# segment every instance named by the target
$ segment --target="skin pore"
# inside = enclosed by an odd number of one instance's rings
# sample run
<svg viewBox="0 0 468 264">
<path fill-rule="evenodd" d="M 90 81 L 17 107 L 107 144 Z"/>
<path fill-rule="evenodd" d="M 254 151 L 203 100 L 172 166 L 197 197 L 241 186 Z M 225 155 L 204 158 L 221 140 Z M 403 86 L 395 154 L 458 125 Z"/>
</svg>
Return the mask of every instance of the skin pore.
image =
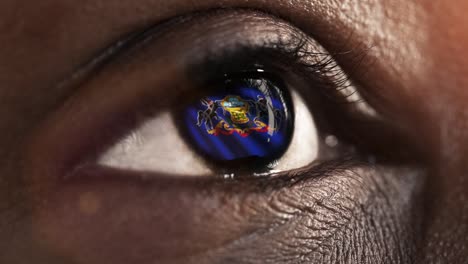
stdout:
<svg viewBox="0 0 468 264">
<path fill-rule="evenodd" d="M 467 3 L 462 1 L 382 0 L 317 1 L 313 0 L 276 1 L 208 0 L 74 1 L 62 0 L 26 1 L 0 0 L 0 100 L 0 209 L 0 263 L 360 263 L 464 263 L 468 254 L 468 220 L 466 158 L 468 153 L 467 112 L 468 59 Z M 286 21 L 306 34 L 332 54 L 340 65 L 359 86 L 364 98 L 404 136 L 419 166 L 404 162 L 369 166 L 365 164 L 327 164 L 318 170 L 301 172 L 291 183 L 276 179 L 225 184 L 210 179 L 186 180 L 155 176 L 151 181 L 140 182 L 124 177 L 107 177 L 76 179 L 62 184 L 57 164 L 70 150 L 62 146 L 70 142 L 80 142 L 91 129 L 104 123 L 114 108 L 148 94 L 138 88 L 150 83 L 162 88 L 181 78 L 176 58 L 184 58 L 200 35 L 229 31 L 233 37 L 254 38 L 270 24 L 274 33 L 279 19 Z M 216 9 L 226 9 L 225 13 L 194 21 L 192 26 L 174 25 L 139 51 L 126 56 L 112 56 L 108 63 L 100 63 L 109 46 L 117 47 L 128 37 L 174 17 Z M 122 90 L 114 96 L 111 88 L 127 82 L 136 90 Z M 164 91 L 156 87 L 152 96 L 159 98 Z M 357 65 L 355 59 L 358 54 L 365 54 Z M 383 148 L 392 146 L 392 142 L 383 142 Z"/>
</svg>

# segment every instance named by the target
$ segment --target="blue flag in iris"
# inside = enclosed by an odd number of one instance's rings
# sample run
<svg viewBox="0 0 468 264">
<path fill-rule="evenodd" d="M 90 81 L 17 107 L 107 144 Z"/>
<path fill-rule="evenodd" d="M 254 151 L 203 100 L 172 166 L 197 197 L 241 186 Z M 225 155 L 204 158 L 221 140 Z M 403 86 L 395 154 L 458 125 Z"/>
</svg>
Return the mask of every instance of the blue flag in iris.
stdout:
<svg viewBox="0 0 468 264">
<path fill-rule="evenodd" d="M 249 157 L 266 158 L 280 154 L 289 143 L 292 127 L 290 108 L 281 90 L 268 81 L 261 79 L 249 80 L 248 85 L 244 82 L 238 85 L 233 85 L 229 88 L 203 98 L 186 108 L 184 115 L 184 121 L 191 142 L 204 154 L 212 158 L 225 161 L 249 158 Z"/>
</svg>

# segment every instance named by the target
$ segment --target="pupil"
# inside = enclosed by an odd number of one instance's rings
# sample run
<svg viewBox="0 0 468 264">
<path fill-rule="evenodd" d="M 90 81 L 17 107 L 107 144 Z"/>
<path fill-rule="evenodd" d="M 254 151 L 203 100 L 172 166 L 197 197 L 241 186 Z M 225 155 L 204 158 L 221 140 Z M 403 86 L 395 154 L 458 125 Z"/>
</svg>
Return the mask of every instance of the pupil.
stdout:
<svg viewBox="0 0 468 264">
<path fill-rule="evenodd" d="M 241 167 L 261 167 L 272 163 L 284 153 L 289 145 L 293 130 L 293 116 L 290 97 L 286 89 L 282 89 L 281 82 L 274 82 L 265 78 L 229 78 L 216 85 L 213 93 L 197 100 L 183 110 L 183 121 L 189 143 L 202 155 L 208 160 L 213 161 L 216 165 Z"/>
</svg>

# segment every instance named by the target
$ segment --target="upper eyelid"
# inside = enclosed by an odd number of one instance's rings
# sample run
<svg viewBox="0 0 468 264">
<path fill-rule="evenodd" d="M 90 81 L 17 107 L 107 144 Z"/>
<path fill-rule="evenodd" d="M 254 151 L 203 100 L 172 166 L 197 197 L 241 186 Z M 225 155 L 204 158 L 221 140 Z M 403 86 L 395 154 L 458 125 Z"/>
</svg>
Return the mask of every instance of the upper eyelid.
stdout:
<svg viewBox="0 0 468 264">
<path fill-rule="evenodd" d="M 238 11 L 240 15 L 246 12 L 253 12 L 261 20 L 266 21 L 276 29 L 282 29 L 290 36 L 294 35 L 294 39 L 302 39 L 307 38 L 297 29 L 293 29 L 286 21 L 282 21 L 269 14 L 255 10 L 243 9 L 231 9 L 229 10 L 212 10 L 205 12 L 201 12 L 173 18 L 153 26 L 127 34 L 119 40 L 110 45 L 86 63 L 79 67 L 69 76 L 57 85 L 72 91 L 61 101 L 65 101 L 73 95 L 76 89 L 69 89 L 76 87 L 93 78 L 96 74 L 110 66 L 117 64 L 125 64 L 130 61 L 135 60 L 134 55 L 142 52 L 138 51 L 143 47 L 151 46 L 153 42 L 158 40 L 158 37 L 171 32 L 173 26 L 195 19 L 213 16 L 227 15 L 234 16 Z M 278 44 L 280 41 L 278 39 L 269 41 L 274 45 Z M 248 13 L 250 17 L 253 13 Z M 298 46 L 296 43 L 293 48 Z M 200 55 L 201 58 L 206 55 Z M 243 43 L 247 45 L 251 44 Z"/>
<path fill-rule="evenodd" d="M 236 8 L 235 9 L 223 10 L 224 9 L 203 11 L 179 16 L 171 18 L 157 24 L 125 34 L 121 38 L 107 46 L 102 50 L 95 53 L 97 54 L 77 68 L 66 78 L 61 81 L 58 85 L 61 86 L 68 86 L 78 81 L 94 70 L 99 68 L 117 58 L 123 54 L 158 37 L 158 35 L 162 34 L 168 31 L 172 25 L 191 20 L 206 15 L 213 15 L 213 12 L 224 12 L 227 14 L 234 12 L 253 12 L 258 15 L 263 16 L 263 18 L 268 17 L 276 19 L 280 19 L 268 13 L 256 9 Z M 277 21 L 276 27 L 287 27 L 284 25 L 290 21 Z M 290 28 L 289 24 L 287 28 Z"/>
<path fill-rule="evenodd" d="M 119 39 L 100 51 L 95 52 L 96 55 L 84 63 L 63 79 L 57 85 L 60 90 L 65 91 L 61 97 L 59 102 L 65 102 L 72 98 L 83 83 L 92 78 L 98 72 L 102 69 L 119 61 L 127 53 L 148 41 L 151 42 L 160 33 L 164 32 L 163 28 L 170 29 L 170 24 L 176 24 L 182 21 L 209 15 L 236 13 L 253 13 L 261 17 L 276 21 L 275 27 L 279 28 L 284 27 L 289 28 L 293 27 L 302 34 L 316 40 L 315 36 L 322 34 L 329 34 L 327 25 L 320 22 L 320 16 L 317 17 L 319 23 L 315 26 L 307 25 L 296 19 L 292 19 L 288 15 L 281 12 L 274 12 L 268 8 L 248 8 L 234 7 L 227 9 L 201 9 L 193 12 L 172 17 L 165 17 L 163 21 L 157 23 L 143 28 L 138 28 L 128 33 L 124 33 Z M 337 52 L 336 45 L 333 44 L 335 52 L 329 54 L 345 60 L 349 57 L 349 53 L 362 53 L 360 47 L 355 47 L 356 52 L 352 49 L 346 50 L 346 46 L 351 46 L 353 40 L 352 35 L 343 39 L 349 39 L 349 43 L 345 44 L 340 44 Z M 55 111 L 61 105 L 57 104 L 56 108 L 50 110 Z M 361 64 L 360 71 L 364 71 Z"/>
<path fill-rule="evenodd" d="M 193 24 L 186 18 L 177 18 L 168 22 L 146 30 L 142 33 L 135 34 L 123 41 L 112 46 L 93 63 L 88 70 L 91 76 L 87 76 L 92 84 L 87 85 L 90 89 L 102 90 L 101 94 L 105 95 L 106 91 L 114 93 L 114 89 L 110 89 L 101 85 L 109 86 L 105 76 L 114 76 L 116 71 L 120 76 L 115 76 L 130 86 L 135 84 L 127 80 L 125 71 L 129 71 L 141 78 L 153 74 L 145 70 L 141 70 L 142 64 L 146 68 L 150 67 L 155 73 L 161 70 L 151 60 L 167 55 L 160 51 L 166 45 L 167 35 L 179 37 L 171 40 L 188 41 L 185 46 L 191 48 L 183 53 L 192 53 L 190 58 L 186 58 L 187 54 L 181 56 L 177 55 L 170 59 L 183 60 L 181 67 L 187 70 L 186 64 L 200 65 L 206 61 L 206 57 L 214 50 L 224 52 L 229 45 L 249 45 L 264 48 L 268 47 L 276 52 L 282 51 L 285 53 L 296 54 L 298 49 L 302 51 L 315 52 L 323 58 L 331 58 L 324 48 L 304 33 L 286 22 L 267 14 L 245 12 L 245 10 L 226 10 L 208 14 L 202 13 L 190 16 L 190 19 L 196 19 L 198 27 L 220 21 L 225 25 L 237 27 L 238 33 L 243 35 L 229 40 L 215 47 L 210 47 L 211 41 L 220 36 L 215 34 L 203 34 L 199 36 L 180 36 L 181 32 L 189 34 L 191 28 L 181 27 L 184 23 Z M 126 94 L 132 93 L 133 98 L 140 96 L 144 90 L 140 87 L 126 87 Z M 193 37 L 205 41 L 206 46 L 192 48 L 190 45 Z M 151 92 L 151 97 L 168 96 L 158 89 L 150 89 L 146 88 L 144 93 Z M 260 28 L 245 30 L 246 25 L 260 25 Z M 93 77 L 96 73 L 98 82 L 102 82 L 97 88 L 93 81 Z M 249 24 L 246 24 L 245 18 L 249 18 Z M 96 68 L 101 68 L 101 71 L 92 71 Z M 192 58 L 195 53 L 198 58 Z M 156 99 L 154 106 L 158 107 Z M 140 90 L 137 96 L 136 91 Z M 308 56 L 313 58 L 318 56 Z M 224 31 L 225 27 L 220 28 Z"/>
<path fill-rule="evenodd" d="M 86 77 L 92 81 L 94 75 L 103 72 L 111 73 L 116 70 L 120 73 L 123 68 L 129 69 L 134 72 L 139 70 L 144 63 L 152 64 L 151 60 L 157 60 L 166 55 L 163 51 L 168 43 L 175 44 L 185 41 L 183 55 L 175 54 L 170 60 L 180 60 L 180 66 L 186 70 L 191 69 L 185 65 L 196 65 L 206 73 L 209 69 L 200 66 L 212 57 L 226 56 L 226 52 L 234 51 L 236 57 L 241 52 L 245 52 L 242 47 L 247 47 L 252 52 L 256 53 L 260 50 L 270 49 L 276 54 L 282 54 L 288 56 L 290 61 L 296 60 L 297 64 L 316 71 L 325 68 L 323 64 L 330 68 L 339 69 L 338 65 L 328 63 L 334 61 L 333 55 L 328 53 L 320 44 L 293 25 L 274 16 L 255 11 L 239 10 L 226 10 L 197 13 L 182 17 L 178 17 L 136 33 L 113 45 L 89 64 L 83 68 L 84 73 L 76 75 Z M 228 36 L 227 30 L 236 36 L 217 43 L 218 39 Z M 155 73 L 161 70 L 157 67 L 153 67 Z M 154 96 L 163 95 L 155 90 Z M 314 61 L 308 62 L 304 61 L 304 57 Z M 193 28 L 198 26 L 198 31 L 193 32 Z M 200 30 L 204 30 L 202 34 L 198 35 Z M 193 45 L 194 41 L 199 45 Z"/>
<path fill-rule="evenodd" d="M 200 11 L 174 17 L 145 28 L 136 30 L 125 35 L 104 49 L 95 56 L 78 68 L 70 75 L 59 83 L 58 86 L 63 87 L 71 87 L 78 86 L 91 75 L 108 64 L 112 64 L 126 53 L 129 53 L 139 47 L 151 42 L 159 36 L 170 31 L 172 26 L 178 24 L 206 16 L 219 16 L 220 14 L 233 16 L 237 13 L 242 14 L 248 13 L 259 17 L 263 20 L 274 25 L 276 29 L 282 29 L 290 35 L 295 35 L 296 39 L 306 43 L 308 38 L 314 39 L 314 37 L 306 34 L 288 20 L 284 20 L 284 18 L 280 18 L 263 10 L 246 8 L 232 8 L 230 9 L 219 9 Z M 342 52 L 329 53 L 330 57 L 345 55 L 352 53 L 352 49 Z M 302 48 L 301 44 L 292 44 L 292 49 Z M 73 91 L 67 96 L 70 97 Z"/>
<path fill-rule="evenodd" d="M 371 107 L 365 104 L 359 92 L 355 89 L 347 89 L 353 85 L 349 75 L 341 73 L 343 70 L 336 62 L 338 57 L 345 56 L 351 61 L 355 61 L 355 64 L 359 64 L 359 71 L 365 71 L 366 65 L 361 63 L 365 54 L 370 50 L 351 49 L 332 53 L 322 49 L 322 45 L 313 38 L 291 24 L 287 21 L 262 11 L 239 8 L 241 9 L 219 10 L 213 10 L 205 12 L 198 12 L 173 18 L 139 32 L 134 33 L 130 36 L 118 42 L 107 49 L 103 56 L 100 56 L 102 62 L 108 61 L 115 57 L 117 58 L 122 54 L 150 43 L 159 36 L 171 31 L 171 27 L 178 24 L 194 21 L 200 18 L 215 17 L 222 15 L 234 17 L 238 14 L 245 14 L 247 11 L 250 17 L 257 18 L 268 24 L 277 31 L 281 31 L 286 34 L 276 34 L 276 40 L 269 40 L 271 43 L 269 48 L 276 50 L 273 46 L 277 45 L 282 46 L 283 52 L 293 56 L 302 57 L 295 59 L 306 68 L 314 68 L 319 71 L 326 69 L 327 74 L 342 74 L 341 83 L 339 93 L 342 94 L 346 101 L 353 102 L 362 102 L 356 106 L 359 110 L 374 118 L 378 116 L 377 112 Z M 307 64 L 302 58 L 315 58 L 314 62 Z M 268 44 L 261 47 L 268 48 Z M 288 39 L 282 39 L 285 35 Z M 204 57 L 201 61 L 206 60 Z"/>
</svg>

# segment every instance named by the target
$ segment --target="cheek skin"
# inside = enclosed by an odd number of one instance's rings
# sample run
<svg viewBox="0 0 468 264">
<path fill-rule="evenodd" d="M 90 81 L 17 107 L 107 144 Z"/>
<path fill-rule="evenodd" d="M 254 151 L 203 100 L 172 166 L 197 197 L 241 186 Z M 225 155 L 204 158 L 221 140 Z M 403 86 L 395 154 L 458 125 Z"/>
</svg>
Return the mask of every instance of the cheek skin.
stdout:
<svg viewBox="0 0 468 264">
<path fill-rule="evenodd" d="M 432 1 L 424 4 L 432 18 L 430 22 L 431 32 L 429 41 L 431 48 L 428 53 L 431 57 L 431 76 L 427 79 L 428 86 L 418 88 L 426 91 L 425 104 L 431 110 L 432 116 L 428 119 L 435 124 L 433 141 L 437 143 L 434 153 L 434 166 L 433 173 L 428 184 L 427 204 L 430 209 L 428 213 L 425 247 L 425 254 L 420 257 L 422 262 L 461 263 L 465 261 L 468 254 L 468 206 L 466 202 L 468 198 L 467 164 L 468 150 L 468 110 L 467 106 L 468 98 L 468 76 L 467 72 L 468 62 L 468 20 L 465 12 L 468 8 L 468 3 L 464 1 L 453 1 L 449 3 L 445 1 Z"/>
<path fill-rule="evenodd" d="M 410 169 L 394 170 L 382 167 L 375 170 L 357 167 L 350 170 L 322 172 L 318 178 L 313 175 L 303 175 L 303 179 L 281 188 L 264 191 L 255 187 L 255 182 L 247 182 L 239 190 L 229 185 L 213 185 L 209 183 L 198 185 L 169 181 L 144 182 L 132 181 L 115 182 L 92 179 L 75 181 L 61 186 L 45 200 L 34 215 L 34 238 L 56 255 L 87 264 L 102 263 L 154 263 L 154 259 L 166 263 L 225 263 L 230 260 L 245 263 L 265 263 L 265 257 L 273 263 L 297 263 L 297 259 L 301 259 L 302 263 L 377 263 L 383 260 L 409 262 L 414 251 L 414 238 L 411 234 L 412 226 L 421 226 L 416 222 L 408 221 L 407 215 L 418 205 L 409 202 L 420 191 L 419 176 Z M 345 253 L 352 248 L 359 248 L 360 252 Z"/>
</svg>

